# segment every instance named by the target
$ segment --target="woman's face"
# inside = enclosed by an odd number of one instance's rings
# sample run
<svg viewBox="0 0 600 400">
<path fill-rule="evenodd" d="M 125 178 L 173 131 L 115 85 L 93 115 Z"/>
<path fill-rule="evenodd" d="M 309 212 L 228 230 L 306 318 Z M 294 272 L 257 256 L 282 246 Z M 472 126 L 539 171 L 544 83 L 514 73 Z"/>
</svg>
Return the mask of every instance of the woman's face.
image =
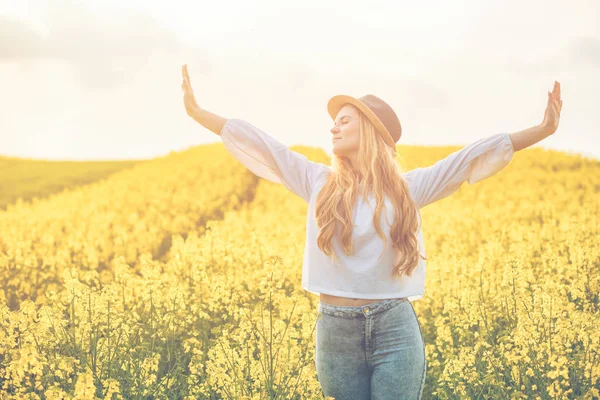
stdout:
<svg viewBox="0 0 600 400">
<path fill-rule="evenodd" d="M 334 122 L 334 126 L 331 128 L 333 153 L 339 156 L 348 157 L 355 165 L 356 155 L 358 154 L 359 136 L 359 110 L 354 106 L 350 104 L 346 104 L 338 112 Z"/>
</svg>

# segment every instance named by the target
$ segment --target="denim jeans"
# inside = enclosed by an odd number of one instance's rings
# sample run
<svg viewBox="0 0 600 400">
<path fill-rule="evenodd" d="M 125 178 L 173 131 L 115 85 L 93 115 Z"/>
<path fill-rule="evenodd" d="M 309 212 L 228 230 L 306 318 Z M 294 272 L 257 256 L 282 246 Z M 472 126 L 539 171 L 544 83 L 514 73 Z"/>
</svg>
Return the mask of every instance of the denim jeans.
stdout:
<svg viewBox="0 0 600 400">
<path fill-rule="evenodd" d="M 340 306 L 319 302 L 316 326 L 316 344 L 315 361 L 318 379 L 324 396 L 331 396 L 338 400 L 368 400 L 418 399 L 422 396 L 427 367 L 426 363 L 425 348 L 420 326 L 412 304 L 407 298 L 381 300 L 361 306 Z"/>
</svg>

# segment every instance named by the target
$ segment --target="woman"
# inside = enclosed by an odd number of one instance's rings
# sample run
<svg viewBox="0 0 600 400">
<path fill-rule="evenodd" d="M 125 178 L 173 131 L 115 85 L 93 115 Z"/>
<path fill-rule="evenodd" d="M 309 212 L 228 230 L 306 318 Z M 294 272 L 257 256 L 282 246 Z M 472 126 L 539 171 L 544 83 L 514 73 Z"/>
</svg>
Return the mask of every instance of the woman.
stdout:
<svg viewBox="0 0 600 400">
<path fill-rule="evenodd" d="M 466 181 L 472 184 L 495 174 L 511 162 L 514 152 L 534 144 L 556 131 L 562 103 L 558 81 L 549 96 L 542 124 L 514 133 L 500 133 L 483 138 L 450 155 L 431 166 L 402 173 L 395 161 L 397 143 L 402 133 L 401 125 L 393 109 L 377 96 L 367 95 L 357 99 L 346 95 L 333 96 L 326 106 L 334 124 L 331 130 L 334 155 L 330 166 L 308 160 L 305 156 L 291 150 L 265 132 L 242 119 L 227 119 L 204 110 L 196 103 L 186 65 L 182 66 L 184 101 L 187 114 L 209 130 L 220 135 L 227 150 L 257 176 L 283 185 L 308 203 L 307 225 L 302 277 L 302 288 L 319 295 L 316 335 L 316 361 L 317 377 L 325 395 L 339 400 L 356 399 L 418 399 L 422 395 L 426 372 L 426 359 L 420 327 L 411 302 L 424 296 L 425 254 L 419 209 L 453 193 Z"/>
</svg>

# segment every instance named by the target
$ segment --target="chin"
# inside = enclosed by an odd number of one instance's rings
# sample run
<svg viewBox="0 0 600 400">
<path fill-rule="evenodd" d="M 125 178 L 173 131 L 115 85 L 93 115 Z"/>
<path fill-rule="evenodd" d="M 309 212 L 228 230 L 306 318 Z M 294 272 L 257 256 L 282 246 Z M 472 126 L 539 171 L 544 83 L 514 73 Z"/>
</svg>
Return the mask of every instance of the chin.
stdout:
<svg viewBox="0 0 600 400">
<path fill-rule="evenodd" d="M 345 150 L 343 147 L 337 146 L 333 146 L 332 151 L 332 153 L 338 156 L 345 156 Z"/>
</svg>

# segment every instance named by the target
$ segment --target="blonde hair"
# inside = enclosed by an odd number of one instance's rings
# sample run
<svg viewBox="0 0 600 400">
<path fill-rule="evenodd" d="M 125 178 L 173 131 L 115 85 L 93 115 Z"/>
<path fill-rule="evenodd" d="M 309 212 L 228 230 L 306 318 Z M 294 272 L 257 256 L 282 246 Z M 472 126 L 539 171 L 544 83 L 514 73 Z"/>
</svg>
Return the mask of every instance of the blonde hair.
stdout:
<svg viewBox="0 0 600 400">
<path fill-rule="evenodd" d="M 390 230 L 390 236 L 394 247 L 400 249 L 401 257 L 399 263 L 394 266 L 393 275 L 406 275 L 411 276 L 419 261 L 418 257 L 427 258 L 420 254 L 417 241 L 418 225 L 418 208 L 410 195 L 406 181 L 402 178 L 400 166 L 395 160 L 394 150 L 386 144 L 370 121 L 359 109 L 359 138 L 358 169 L 362 176 L 363 189 L 362 194 L 366 196 L 366 192 L 372 192 L 376 201 L 372 224 L 386 245 L 387 239 L 381 229 L 380 220 L 385 204 L 385 195 L 388 195 L 395 211 L 393 224 Z M 359 189 L 359 174 L 354 171 L 348 158 L 333 154 L 332 159 L 333 171 L 328 177 L 316 200 L 316 221 L 319 231 L 317 238 L 318 247 L 327 255 L 335 261 L 337 257 L 330 242 L 336 231 L 336 226 L 340 225 L 342 247 L 345 254 L 349 255 L 353 253 L 352 232 L 352 211 Z"/>
</svg>

